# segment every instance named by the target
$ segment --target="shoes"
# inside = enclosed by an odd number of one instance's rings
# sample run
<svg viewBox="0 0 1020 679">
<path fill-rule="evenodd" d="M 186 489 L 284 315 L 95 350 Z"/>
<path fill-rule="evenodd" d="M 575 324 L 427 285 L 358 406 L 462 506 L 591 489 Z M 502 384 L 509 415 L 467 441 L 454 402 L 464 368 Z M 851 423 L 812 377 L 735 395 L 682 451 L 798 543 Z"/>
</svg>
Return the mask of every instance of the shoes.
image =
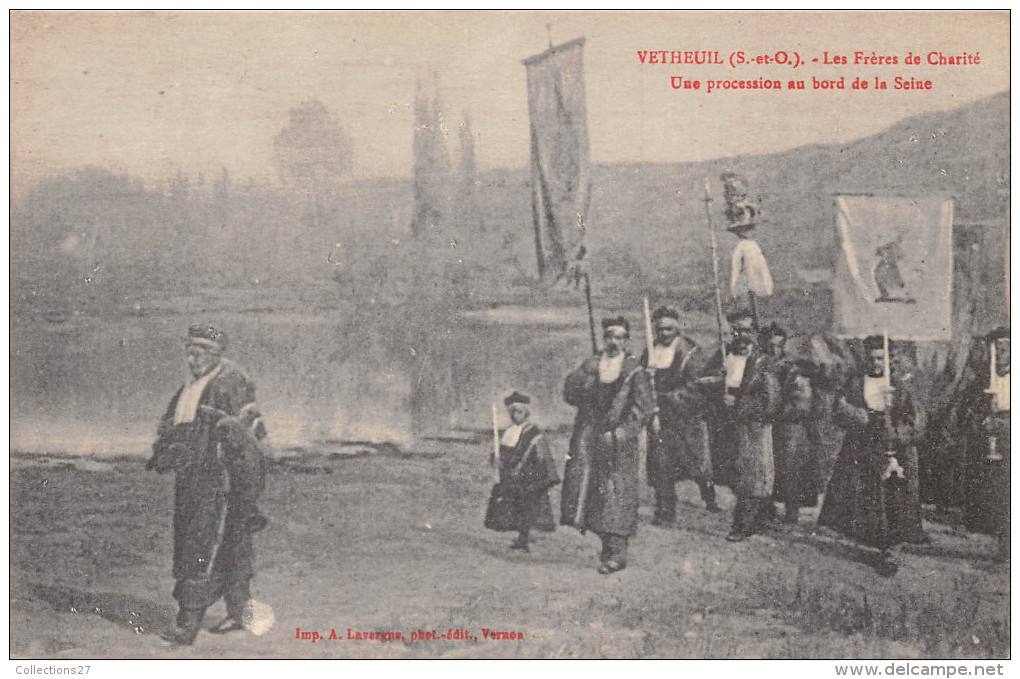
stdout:
<svg viewBox="0 0 1020 679">
<path fill-rule="evenodd" d="M 219 623 L 208 629 L 210 633 L 219 635 L 226 634 L 231 632 L 243 630 L 243 626 L 242 623 L 233 618 L 228 616 Z"/>
<path fill-rule="evenodd" d="M 711 513 L 718 513 L 723 511 L 722 509 L 716 502 L 712 501 L 713 502 L 706 503 L 706 510 Z"/>
<path fill-rule="evenodd" d="M 657 515 L 652 518 L 651 525 L 655 526 L 664 527 L 671 526 L 675 521 L 675 517 L 673 517 L 662 515 Z"/>
<path fill-rule="evenodd" d="M 197 610 L 193 609 L 181 609 L 177 615 L 176 626 L 172 638 L 173 642 L 179 645 L 184 645 L 188 646 L 193 645 L 201 626 L 205 611 L 202 609 Z"/>
<path fill-rule="evenodd" d="M 601 563 L 597 570 L 598 574 L 607 575 L 625 569 L 625 564 L 612 560 L 608 560 Z"/>
<path fill-rule="evenodd" d="M 518 540 L 514 540 L 510 545 L 509 548 L 513 550 L 517 550 L 525 552 L 530 552 L 530 548 L 527 542 L 522 542 Z"/>
<path fill-rule="evenodd" d="M 787 525 L 797 525 L 799 521 L 799 513 L 788 513 L 790 512 L 784 514 L 783 519 L 783 523 Z"/>
<path fill-rule="evenodd" d="M 178 625 L 175 629 L 173 635 L 173 640 L 175 644 L 188 646 L 193 645 L 197 637 L 199 630 L 199 625 L 194 625 L 182 626 Z"/>
<path fill-rule="evenodd" d="M 749 538 L 752 534 L 752 533 L 740 531 L 732 531 L 726 536 L 726 540 L 730 542 L 738 542 L 743 541 Z"/>
</svg>

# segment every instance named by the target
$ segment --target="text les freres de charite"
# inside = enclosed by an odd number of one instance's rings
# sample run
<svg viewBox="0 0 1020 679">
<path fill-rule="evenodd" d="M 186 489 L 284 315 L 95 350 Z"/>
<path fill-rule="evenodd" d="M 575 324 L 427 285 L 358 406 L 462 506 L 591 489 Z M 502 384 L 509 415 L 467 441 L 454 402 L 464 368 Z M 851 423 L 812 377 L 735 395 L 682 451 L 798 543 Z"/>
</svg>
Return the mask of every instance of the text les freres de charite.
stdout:
<svg viewBox="0 0 1020 679">
<path fill-rule="evenodd" d="M 770 53 L 754 53 L 742 50 L 731 51 L 727 54 L 714 50 L 636 50 L 640 65 L 650 65 L 741 68 L 745 66 L 796 69 L 812 65 L 829 70 L 810 77 L 784 80 L 773 75 L 756 75 L 749 78 L 695 78 L 681 74 L 669 76 L 669 87 L 675 90 L 703 91 L 707 93 L 722 90 L 752 90 L 775 91 L 789 90 L 924 91 L 934 89 L 934 81 L 904 73 L 894 74 L 884 70 L 881 75 L 856 73 L 849 76 L 831 72 L 842 67 L 968 67 L 981 65 L 980 52 L 947 53 L 937 50 L 915 54 L 912 50 L 903 55 L 883 54 L 858 50 L 848 54 L 825 51 L 819 56 L 805 57 L 797 51 L 778 50 Z"/>
</svg>

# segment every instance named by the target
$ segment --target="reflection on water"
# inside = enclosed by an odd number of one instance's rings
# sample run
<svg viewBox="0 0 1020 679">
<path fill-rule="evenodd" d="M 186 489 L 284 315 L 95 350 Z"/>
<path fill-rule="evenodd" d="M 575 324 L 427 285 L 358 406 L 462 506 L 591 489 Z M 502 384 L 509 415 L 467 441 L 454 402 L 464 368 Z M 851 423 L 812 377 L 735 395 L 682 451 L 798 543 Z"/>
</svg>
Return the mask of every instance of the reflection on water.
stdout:
<svg viewBox="0 0 1020 679">
<path fill-rule="evenodd" d="M 276 448 L 307 447 L 331 439 L 405 442 L 416 436 L 441 434 L 457 428 L 483 430 L 491 427 L 491 404 L 516 388 L 534 396 L 536 419 L 549 427 L 569 423 L 573 411 L 560 398 L 563 376 L 590 351 L 583 309 L 549 309 L 520 313 L 473 313 L 457 317 L 456 321 L 394 332 L 394 317 L 356 320 L 340 312 L 309 314 L 263 312 L 133 317 L 112 320 L 80 319 L 62 326 L 39 320 L 11 319 L 11 444 L 12 450 L 104 455 L 119 454 L 147 455 L 158 419 L 186 375 L 182 338 L 190 322 L 210 322 L 224 328 L 232 339 L 227 355 L 245 368 L 254 382 Z M 637 332 L 632 350 L 638 353 L 642 339 Z"/>
</svg>

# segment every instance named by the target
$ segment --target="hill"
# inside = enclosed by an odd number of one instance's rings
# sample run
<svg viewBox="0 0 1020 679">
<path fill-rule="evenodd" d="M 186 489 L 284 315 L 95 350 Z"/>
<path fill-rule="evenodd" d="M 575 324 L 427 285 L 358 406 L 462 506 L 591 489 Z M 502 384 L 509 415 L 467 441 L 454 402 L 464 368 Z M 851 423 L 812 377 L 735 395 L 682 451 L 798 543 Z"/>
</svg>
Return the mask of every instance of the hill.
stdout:
<svg viewBox="0 0 1020 679">
<path fill-rule="evenodd" d="M 813 145 L 771 155 L 733 157 L 702 163 L 595 165 L 592 178 L 592 200 L 588 220 L 594 269 L 611 277 L 643 278 L 641 287 L 701 287 L 709 284 L 710 269 L 703 189 L 704 178 L 710 178 L 714 188 L 713 218 L 718 228 L 722 221 L 720 172 L 731 170 L 747 176 L 751 196 L 759 199 L 765 222 L 757 237 L 770 262 L 778 287 L 800 287 L 799 270 L 829 267 L 833 245 L 832 195 L 836 194 L 949 195 L 956 199 L 956 223 L 993 223 L 1005 230 L 1008 217 L 1010 184 L 1009 145 L 1009 92 L 1004 93 L 949 112 L 920 115 L 905 120 L 879 134 L 847 144 Z M 486 207 L 486 226 L 531 235 L 530 177 L 522 171 L 484 174 L 480 202 Z M 526 237 L 519 257 L 530 264 L 535 256 L 525 249 L 532 244 Z M 719 248 L 726 254 L 732 247 L 733 239 L 722 233 Z"/>
<path fill-rule="evenodd" d="M 450 177 L 450 191 L 437 202 L 443 224 L 427 242 L 411 240 L 415 190 L 410 179 L 388 178 L 347 182 L 329 196 L 324 219 L 309 221 L 301 197 L 269 184 L 231 181 L 227 173 L 211 180 L 177 177 L 156 188 L 94 167 L 45 181 L 11 208 L 12 305 L 36 311 L 48 305 L 97 313 L 112 306 L 137 307 L 139 297 L 237 287 L 281 292 L 334 287 L 340 299 L 372 299 L 380 288 L 388 301 L 416 300 L 422 286 L 451 288 L 455 305 L 487 305 L 504 301 L 532 301 L 549 296 L 536 288 L 530 178 L 526 169 L 489 171 L 478 175 L 468 191 L 463 176 Z M 846 144 L 812 145 L 777 154 L 734 157 L 699 163 L 594 165 L 588 225 L 595 295 L 610 305 L 644 292 L 685 298 L 693 307 L 710 308 L 711 274 L 703 188 L 706 177 L 714 184 L 713 220 L 722 225 L 721 171 L 735 171 L 747 177 L 751 198 L 760 202 L 764 220 L 757 234 L 781 294 L 800 294 L 814 278 L 804 271 L 829 268 L 833 249 L 832 194 L 952 195 L 957 200 L 956 223 L 992 226 L 998 243 L 1006 239 L 1009 195 L 1009 92 L 955 110 L 911 117 L 879 134 Z M 734 239 L 720 232 L 720 262 L 725 266 Z"/>
</svg>

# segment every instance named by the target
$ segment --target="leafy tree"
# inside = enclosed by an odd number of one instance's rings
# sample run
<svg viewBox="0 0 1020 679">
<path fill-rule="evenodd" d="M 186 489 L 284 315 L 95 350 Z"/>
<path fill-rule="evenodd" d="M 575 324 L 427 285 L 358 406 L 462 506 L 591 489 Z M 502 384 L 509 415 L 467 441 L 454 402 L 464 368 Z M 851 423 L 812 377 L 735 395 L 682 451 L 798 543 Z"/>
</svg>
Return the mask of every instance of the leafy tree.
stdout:
<svg viewBox="0 0 1020 679">
<path fill-rule="evenodd" d="M 433 73 L 431 83 L 424 83 L 419 79 L 417 84 L 414 108 L 415 122 L 413 146 L 414 154 L 413 188 L 415 203 L 415 211 L 412 220 L 412 234 L 419 239 L 426 238 L 443 240 L 448 230 L 451 210 L 451 161 L 446 139 L 448 132 L 438 91 L 438 77 Z"/>
<path fill-rule="evenodd" d="M 273 148 L 273 162 L 281 182 L 297 190 L 306 204 L 306 222 L 315 228 L 325 221 L 326 211 L 333 201 L 338 180 L 349 170 L 352 153 L 350 140 L 321 101 L 311 100 L 289 110 L 289 124 L 275 136 Z"/>
</svg>

